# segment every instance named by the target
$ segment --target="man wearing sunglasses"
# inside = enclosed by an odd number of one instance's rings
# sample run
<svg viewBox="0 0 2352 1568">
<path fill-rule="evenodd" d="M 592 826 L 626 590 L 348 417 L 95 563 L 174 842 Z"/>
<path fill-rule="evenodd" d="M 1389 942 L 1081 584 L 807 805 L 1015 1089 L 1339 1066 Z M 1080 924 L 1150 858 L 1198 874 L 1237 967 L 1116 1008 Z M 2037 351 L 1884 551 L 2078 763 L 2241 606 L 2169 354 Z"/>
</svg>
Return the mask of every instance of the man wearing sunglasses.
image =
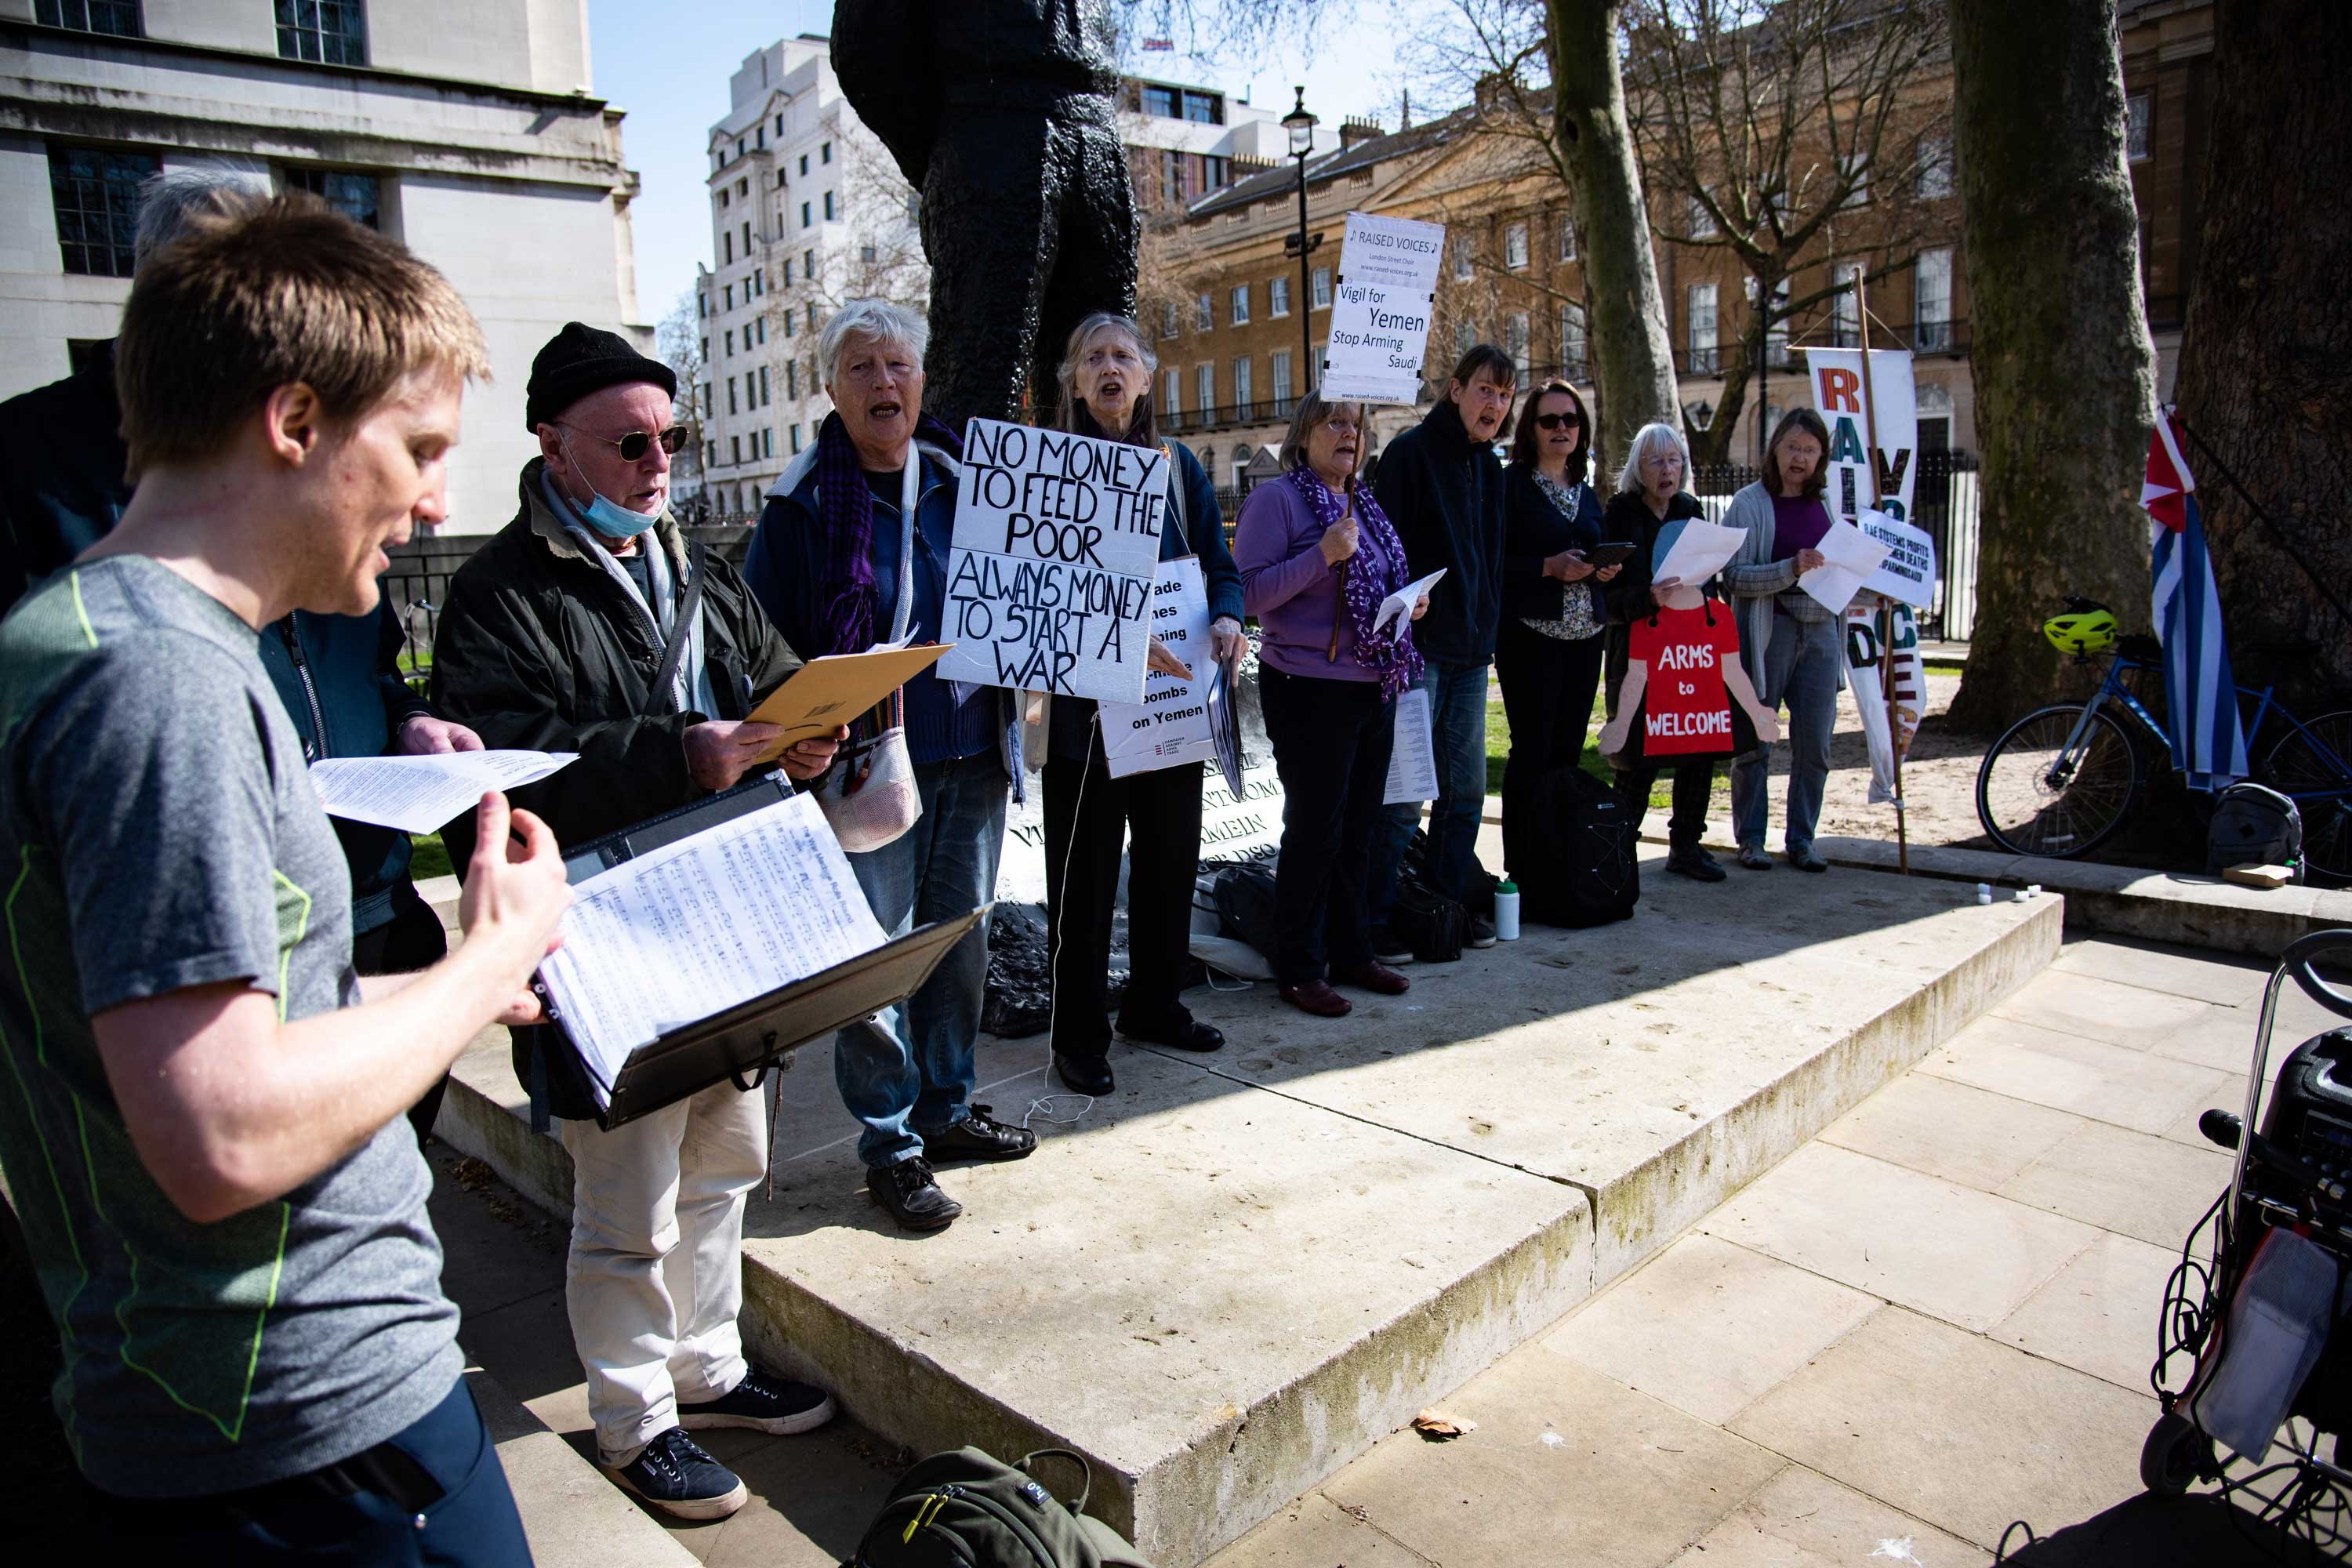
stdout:
<svg viewBox="0 0 2352 1568">
<path fill-rule="evenodd" d="M 614 333 L 572 321 L 533 360 L 525 416 L 540 451 L 521 470 L 518 515 L 454 575 L 436 635 L 434 692 L 443 710 L 474 726 L 488 745 L 579 752 L 578 762 L 514 794 L 569 847 L 737 784 L 780 732 L 747 715 L 801 663 L 726 562 L 688 540 L 667 507 L 671 457 L 683 440 L 671 417 L 676 375 Z M 515 1031 L 515 1067 L 541 1129 L 551 1115 L 573 1165 L 575 1203 L 566 1297 L 603 1465 L 654 1506 L 684 1519 L 724 1518 L 749 1497 L 743 1482 L 693 1442 L 689 1430 L 729 1426 L 792 1434 L 824 1424 L 834 1405 L 820 1390 L 771 1376 L 745 1361 L 736 1321 L 741 1300 L 740 1252 L 745 1197 L 767 1169 L 768 1138 L 757 1095 L 721 1083 L 667 1110 L 604 1132 L 576 1056 L 537 1027 Z M 831 765 L 835 739 L 796 742 L 781 762 L 793 778 L 815 777 Z"/>
</svg>

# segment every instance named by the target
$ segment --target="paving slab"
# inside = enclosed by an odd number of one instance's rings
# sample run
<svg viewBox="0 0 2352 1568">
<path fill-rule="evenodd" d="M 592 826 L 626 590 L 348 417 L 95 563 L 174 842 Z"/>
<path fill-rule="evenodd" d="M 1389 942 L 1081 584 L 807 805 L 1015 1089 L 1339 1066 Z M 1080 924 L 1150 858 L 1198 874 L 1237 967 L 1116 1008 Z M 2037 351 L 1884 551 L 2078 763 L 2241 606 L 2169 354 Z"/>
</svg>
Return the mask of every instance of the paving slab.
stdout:
<svg viewBox="0 0 2352 1568">
<path fill-rule="evenodd" d="M 1978 1568 L 1986 1562 L 1985 1551 L 1801 1466 L 1791 1465 L 1671 1564 L 1671 1568 L 1861 1568 L 1881 1563 L 1894 1568 Z"/>
<path fill-rule="evenodd" d="M 2229 1182 L 2232 1158 L 2210 1143 L 2200 1148 L 2090 1121 L 1998 1187 L 1999 1195 L 2177 1251 L 2190 1229 Z"/>
<path fill-rule="evenodd" d="M 1118 1047 L 1118 1088 L 1072 1126 L 1047 1126 L 1031 1160 L 945 1173 L 967 1215 L 947 1233 L 922 1239 L 898 1233 L 868 1201 L 823 1043 L 802 1047 L 781 1083 L 774 1198 L 755 1197 L 746 1231 L 747 1336 L 755 1353 L 836 1390 L 852 1417 L 919 1452 L 972 1441 L 1001 1452 L 1069 1446 L 1097 1462 L 1098 1510 L 1168 1568 L 1184 1568 L 1277 1511 L 1431 1401 L 1465 1383 L 1668 1239 L 2036 973 L 2059 949 L 2059 902 L 1979 907 L 1949 883 L 1859 876 L 1701 886 L 1654 874 L 1636 920 L 1601 931 L 1530 934 L 1454 964 L 1413 966 L 1414 990 L 1328 1024 L 1279 1006 L 1268 987 L 1186 998 L 1231 1044 L 1215 1057 Z M 569 1203 L 561 1146 L 527 1134 L 502 1039 L 488 1035 L 461 1061 L 444 1131 L 544 1203 Z M 1013 1119 L 1045 1089 L 1041 1042 L 982 1045 L 982 1098 Z"/>
<path fill-rule="evenodd" d="M 2036 1355 L 2087 1373 L 2135 1393 L 2147 1392 L 2166 1285 L 2180 1257 L 2180 1237 L 2168 1249 L 2118 1234 L 2102 1237 L 1991 1331 L 1991 1337 Z"/>
<path fill-rule="evenodd" d="M 2118 1454 L 2135 1454 L 2159 1409 L 2152 1397 L 1898 1308 L 1890 1306 L 1732 1422 L 1732 1431 L 1984 1549 L 1996 1547 L 2012 1521 L 2023 1519 L 2042 1531 L 2088 1518 L 2141 1491 L 2135 1468 L 2116 1462 Z"/>
<path fill-rule="evenodd" d="M 1709 1422 L 1721 1426 L 1880 1307 L 1880 1299 L 1714 1237 L 1693 1232 L 1601 1293 L 1538 1342 L 1544 1348 Z"/>
<path fill-rule="evenodd" d="M 2053 968 L 2055 972 L 2085 974 L 2230 1006 L 2257 1003 L 2270 970 L 2264 963 L 2169 944 L 2108 937 L 2070 937 Z"/>
<path fill-rule="evenodd" d="M 1916 1071 L 1898 1078 L 1821 1132 L 1819 1140 L 1962 1185 L 1992 1192 L 2089 1121 L 2085 1118 Z"/>
<path fill-rule="evenodd" d="M 1965 1328 L 1982 1331 L 2005 1316 L 2097 1237 L 2088 1226 L 1825 1144 L 1813 1142 L 1705 1220 L 1706 1233 Z"/>
<path fill-rule="evenodd" d="M 1979 1019 L 1920 1063 L 1920 1072 L 2140 1131 L 2160 1133 L 2188 1112 L 2210 1105 L 2233 1105 L 2242 1099 L 2243 1070 L 2233 1079 L 2220 1072 L 2124 1047 L 1997 1016 Z"/>
<path fill-rule="evenodd" d="M 1214 1568 L 1435 1568 L 1432 1560 L 1405 1546 L 1366 1520 L 1349 1512 L 1318 1492 L 1282 1510 L 1217 1555 Z"/>
<path fill-rule="evenodd" d="M 1992 1011 L 1993 1016 L 2127 1047 L 2144 1049 L 2189 1025 L 2211 1016 L 2218 1010 L 2202 1001 L 2076 973 L 2050 970 L 2007 995 Z"/>
</svg>

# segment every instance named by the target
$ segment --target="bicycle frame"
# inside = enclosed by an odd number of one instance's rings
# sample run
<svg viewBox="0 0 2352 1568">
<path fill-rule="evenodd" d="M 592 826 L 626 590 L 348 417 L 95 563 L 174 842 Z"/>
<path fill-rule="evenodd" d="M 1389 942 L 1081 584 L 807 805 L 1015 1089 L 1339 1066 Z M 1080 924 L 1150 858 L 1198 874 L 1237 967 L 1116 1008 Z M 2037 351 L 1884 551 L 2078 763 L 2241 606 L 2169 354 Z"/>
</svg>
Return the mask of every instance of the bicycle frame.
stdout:
<svg viewBox="0 0 2352 1568">
<path fill-rule="evenodd" d="M 2170 739 L 2163 726 L 2130 691 L 2122 679 L 2126 670 L 2147 670 L 2161 676 L 2162 667 L 2120 654 L 2114 656 L 2097 690 L 2086 703 L 2054 766 L 2053 777 L 2071 771 L 2087 740 L 2097 710 L 2111 699 L 2135 719 L 2150 740 L 2170 755 Z M 2306 802 L 2342 802 L 2352 796 L 2352 766 L 2274 698 L 2274 688 L 2255 689 L 2234 687 L 2238 699 L 2253 700 L 2252 711 L 2244 717 L 2244 731 L 2250 750 L 2264 721 L 2273 714 L 2311 747 L 2317 759 L 2345 783 L 2334 787 L 2284 792 L 2300 805 Z"/>
<path fill-rule="evenodd" d="M 2126 669 L 2153 669 L 2158 668 L 2119 654 L 2113 658 L 2099 687 L 2084 706 L 2053 766 L 2050 781 L 2055 786 L 2063 777 L 2071 773 L 2087 742 L 2098 710 L 2111 699 L 2134 717 L 2155 742 L 2169 747 L 2162 726 L 2126 687 L 2120 676 Z"/>
</svg>

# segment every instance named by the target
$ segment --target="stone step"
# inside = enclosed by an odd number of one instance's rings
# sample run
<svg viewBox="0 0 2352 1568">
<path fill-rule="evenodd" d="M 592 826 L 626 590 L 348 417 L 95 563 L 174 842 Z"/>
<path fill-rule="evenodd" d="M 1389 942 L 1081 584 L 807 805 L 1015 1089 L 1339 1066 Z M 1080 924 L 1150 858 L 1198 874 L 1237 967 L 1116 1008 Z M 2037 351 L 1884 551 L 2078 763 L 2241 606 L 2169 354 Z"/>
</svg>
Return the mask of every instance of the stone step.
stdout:
<svg viewBox="0 0 2352 1568">
<path fill-rule="evenodd" d="M 602 1568 L 623 1562 L 634 1568 L 687 1568 L 698 1560 L 601 1473 L 591 1461 L 549 1427 L 480 1367 L 470 1367 L 466 1375 L 515 1496 L 536 1568 Z"/>
<path fill-rule="evenodd" d="M 1968 889 L 1925 878 L 1735 874 L 1717 887 L 1665 876 L 1652 858 L 1637 919 L 1586 932 L 1545 930 L 1452 964 L 1415 966 L 1406 997 L 1361 999 L 1349 1020 L 1318 1021 L 1280 1006 L 1268 986 L 1186 997 L 1230 1042 L 1211 1057 L 1118 1047 L 1118 1091 L 1044 1133 L 1033 1159 L 943 1173 L 968 1213 L 950 1231 L 920 1239 L 897 1231 L 866 1198 L 854 1131 L 832 1085 L 830 1041 L 804 1046 L 781 1088 L 773 1197 L 755 1196 L 746 1228 L 747 1331 L 756 1352 L 834 1388 L 855 1418 L 920 1453 L 972 1442 L 1002 1454 L 1071 1447 L 1094 1462 L 1096 1508 L 1166 1568 L 1197 1563 L 1625 1270 L 2039 971 L 2058 951 L 2061 900 L 1976 906 Z M 568 1210 L 569 1164 L 557 1142 L 528 1135 L 502 1034 L 489 1032 L 460 1061 L 439 1131 L 540 1203 Z M 980 1099 L 1013 1121 L 1046 1092 L 1043 1040 L 982 1043 Z"/>
</svg>

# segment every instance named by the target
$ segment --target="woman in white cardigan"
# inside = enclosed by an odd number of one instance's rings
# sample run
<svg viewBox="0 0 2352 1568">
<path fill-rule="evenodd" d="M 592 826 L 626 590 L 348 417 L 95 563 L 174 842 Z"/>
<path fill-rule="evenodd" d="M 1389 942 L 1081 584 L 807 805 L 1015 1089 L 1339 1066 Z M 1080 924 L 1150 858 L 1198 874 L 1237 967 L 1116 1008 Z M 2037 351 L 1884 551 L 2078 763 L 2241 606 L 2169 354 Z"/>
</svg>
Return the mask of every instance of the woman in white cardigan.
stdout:
<svg viewBox="0 0 2352 1568">
<path fill-rule="evenodd" d="M 1736 493 L 1722 519 L 1724 525 L 1747 529 L 1747 536 L 1720 579 L 1738 617 L 1743 662 L 1766 707 L 1790 710 L 1786 735 L 1791 761 L 1784 844 L 1790 864 L 1813 873 L 1829 868 L 1812 846 L 1827 773 L 1838 692 L 1847 684 L 1842 620 L 1796 585 L 1799 575 L 1822 563 L 1817 546 L 1832 520 L 1823 496 L 1829 433 L 1815 411 L 1799 406 L 1782 416 L 1768 445 L 1762 479 Z M 1772 863 L 1765 849 L 1770 743 L 1761 742 L 1756 751 L 1732 763 L 1730 783 L 1738 864 L 1751 870 L 1769 870 Z"/>
</svg>

